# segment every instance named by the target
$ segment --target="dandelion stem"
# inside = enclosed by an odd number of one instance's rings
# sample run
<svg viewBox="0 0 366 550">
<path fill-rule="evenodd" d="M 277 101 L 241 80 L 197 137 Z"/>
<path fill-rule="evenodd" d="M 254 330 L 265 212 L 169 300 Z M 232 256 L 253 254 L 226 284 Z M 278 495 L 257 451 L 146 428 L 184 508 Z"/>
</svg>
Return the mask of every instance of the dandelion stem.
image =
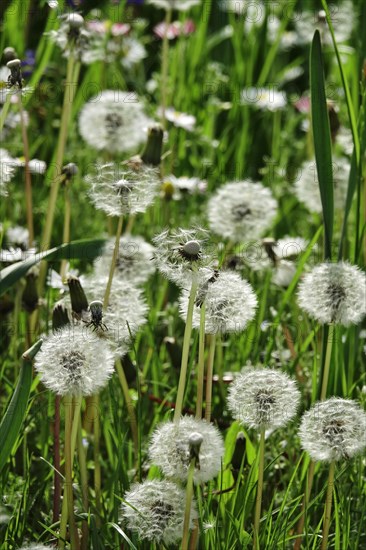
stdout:
<svg viewBox="0 0 366 550">
<path fill-rule="evenodd" d="M 188 550 L 190 520 L 192 500 L 193 498 L 193 481 L 195 469 L 196 459 L 194 456 L 191 460 L 188 471 L 187 483 L 186 488 L 186 494 L 185 509 L 183 529 L 183 536 L 182 541 L 181 550 Z"/>
<path fill-rule="evenodd" d="M 61 481 L 59 473 L 60 469 L 60 405 L 61 399 L 59 395 L 55 395 L 55 407 L 54 430 L 54 442 L 53 446 L 54 468 L 55 468 L 54 475 L 54 484 L 53 507 L 53 524 L 59 521 L 60 508 L 61 490 Z"/>
<path fill-rule="evenodd" d="M 327 342 L 325 361 L 324 366 L 322 384 L 320 400 L 324 400 L 326 398 L 328 383 L 330 367 L 332 352 L 334 332 L 334 324 L 329 324 L 329 330 Z"/>
<path fill-rule="evenodd" d="M 122 231 L 123 219 L 122 214 L 119 218 L 116 234 L 114 248 L 112 257 L 107 285 L 104 296 L 103 307 L 105 309 L 108 307 L 110 295 L 113 279 L 116 263 L 118 257 L 119 251 L 119 247 L 120 239 Z"/>
<path fill-rule="evenodd" d="M 29 144 L 26 127 L 25 119 L 25 115 L 23 107 L 22 100 L 21 95 L 19 99 L 21 126 L 25 165 L 24 169 L 25 171 L 25 192 L 26 208 L 27 226 L 29 234 L 28 240 L 29 248 L 33 247 L 34 237 L 33 211 L 32 200 L 32 190 L 31 175 L 29 166 L 30 158 L 29 148 Z"/>
<path fill-rule="evenodd" d="M 77 450 L 79 462 L 80 476 L 81 488 L 83 511 L 87 513 L 89 508 L 88 489 L 88 481 L 85 449 L 84 449 L 82 437 L 82 427 L 81 420 L 78 424 L 77 445 Z M 89 535 L 88 522 L 83 520 L 82 525 L 82 529 L 81 550 L 88 550 L 88 539 Z"/>
<path fill-rule="evenodd" d="M 330 462 L 327 490 L 325 507 L 323 529 L 323 534 L 322 532 L 323 537 L 321 546 L 321 550 L 326 550 L 328 547 L 328 538 L 330 526 L 331 518 L 332 505 L 333 493 L 334 482 L 335 466 L 335 461 Z"/>
<path fill-rule="evenodd" d="M 130 422 L 131 431 L 133 440 L 135 456 L 136 462 L 138 459 L 138 451 L 139 447 L 138 442 L 138 438 L 137 421 L 135 411 L 131 397 L 129 392 L 129 388 L 128 384 L 122 364 L 120 358 L 116 362 L 116 369 L 120 382 L 123 394 L 125 400 Z"/>
<path fill-rule="evenodd" d="M 70 242 L 70 230 L 71 212 L 70 189 L 68 184 L 66 182 L 64 190 L 64 215 L 63 238 L 63 243 L 65 244 Z M 63 280 L 66 275 L 67 260 L 63 259 L 61 263 L 60 275 Z"/>
<path fill-rule="evenodd" d="M 265 433 L 265 427 L 262 427 L 260 434 L 259 459 L 258 468 L 258 479 L 256 501 L 253 538 L 254 540 L 253 549 L 260 549 L 259 542 L 259 526 L 261 514 L 262 499 L 263 487 L 264 459 Z"/>
<path fill-rule="evenodd" d="M 67 437 L 66 430 L 72 433 L 69 438 L 70 446 L 70 452 L 68 453 L 71 463 L 71 477 L 72 473 L 73 461 L 76 443 L 77 431 L 79 420 L 81 405 L 81 396 L 75 399 L 74 417 L 72 418 L 72 401 L 71 396 L 66 396 L 65 399 L 65 471 L 66 469 L 66 445 Z M 65 479 L 64 490 L 64 495 L 62 505 L 62 509 L 60 525 L 59 542 L 59 548 L 65 548 L 65 543 L 66 533 L 68 513 L 67 479 Z M 66 422 L 71 422 L 72 419 L 72 428 Z M 71 488 L 72 490 L 72 483 Z"/>
<path fill-rule="evenodd" d="M 101 475 L 100 452 L 100 432 L 99 401 L 99 394 L 94 395 L 94 404 L 96 408 L 95 412 L 94 421 L 93 428 L 94 426 L 94 479 L 95 501 L 96 508 L 97 514 L 96 522 L 98 527 L 100 526 L 101 502 Z"/>
<path fill-rule="evenodd" d="M 216 343 L 216 335 L 210 335 L 210 341 L 208 358 L 206 380 L 206 396 L 205 417 L 206 421 L 210 422 L 211 418 L 212 406 L 212 390 L 213 372 L 214 362 Z"/>
<path fill-rule="evenodd" d="M 10 93 L 6 95 L 6 97 L 5 102 L 0 112 L 0 133 L 2 130 L 10 107 L 11 101 L 11 95 Z"/>
<path fill-rule="evenodd" d="M 167 104 L 167 78 L 168 74 L 169 54 L 169 48 L 168 29 L 171 22 L 172 16 L 172 9 L 167 9 L 166 13 L 164 34 L 162 48 L 162 56 L 161 79 L 161 118 L 162 124 L 165 129 L 166 125 L 166 118 L 165 116 Z"/>
<path fill-rule="evenodd" d="M 174 422 L 179 422 L 182 411 L 188 365 L 190 341 L 192 330 L 192 322 L 194 305 L 198 286 L 198 281 L 197 274 L 193 274 L 192 283 L 188 305 L 186 322 L 184 334 L 183 346 L 180 373 L 174 417 Z"/>
<path fill-rule="evenodd" d="M 46 220 L 41 245 L 41 250 L 46 250 L 50 247 L 51 236 L 59 187 L 61 180 L 61 168 L 63 164 L 64 154 L 73 102 L 75 96 L 80 65 L 79 63 L 75 64 L 75 60 L 74 56 L 71 52 L 68 59 L 63 106 L 58 141 L 55 164 L 53 165 L 53 169 L 50 175 L 52 181 L 49 199 L 47 209 Z M 47 265 L 45 262 L 41 265 L 40 278 L 40 290 L 42 292 L 46 276 Z M 55 169 L 59 172 L 55 175 Z"/>
<path fill-rule="evenodd" d="M 201 420 L 202 416 L 203 390 L 204 383 L 204 379 L 205 339 L 205 302 L 203 302 L 200 312 L 200 322 L 199 345 L 199 359 L 198 363 L 197 384 L 197 390 L 196 413 L 196 418 Z"/>
</svg>

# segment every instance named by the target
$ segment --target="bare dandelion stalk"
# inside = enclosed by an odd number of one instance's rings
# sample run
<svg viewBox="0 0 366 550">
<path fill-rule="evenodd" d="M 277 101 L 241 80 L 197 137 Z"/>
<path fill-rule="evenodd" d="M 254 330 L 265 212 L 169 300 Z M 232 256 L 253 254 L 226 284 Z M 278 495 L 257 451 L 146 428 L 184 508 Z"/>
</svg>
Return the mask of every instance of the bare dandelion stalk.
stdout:
<svg viewBox="0 0 366 550">
<path fill-rule="evenodd" d="M 328 546 L 328 539 L 330 527 L 332 506 L 333 493 L 334 483 L 335 465 L 335 461 L 330 462 L 327 490 L 325 508 L 324 516 L 323 531 L 322 533 L 323 537 L 321 546 L 321 550 L 327 550 Z"/>
<path fill-rule="evenodd" d="M 266 427 L 262 426 L 260 433 L 259 460 L 258 465 L 258 479 L 256 501 L 255 514 L 254 523 L 253 546 L 254 550 L 258 549 L 260 548 L 259 541 L 259 527 L 261 514 L 261 510 L 263 489 L 264 460 L 265 433 L 265 428 Z"/>
<path fill-rule="evenodd" d="M 327 343 L 325 360 L 323 374 L 321 393 L 320 399 L 323 400 L 326 398 L 328 383 L 329 377 L 330 365 L 332 353 L 334 333 L 334 325 L 332 322 L 329 326 L 329 329 Z"/>
<path fill-rule="evenodd" d="M 69 185 L 65 185 L 64 192 L 64 215 L 63 238 L 63 243 L 70 243 L 70 233 L 71 211 L 70 190 Z M 66 276 L 66 272 L 67 260 L 63 259 L 61 263 L 60 273 L 62 280 Z"/>
<path fill-rule="evenodd" d="M 211 333 L 210 338 L 209 353 L 208 358 L 206 380 L 206 399 L 205 418 L 208 423 L 211 419 L 212 405 L 212 390 L 213 372 L 214 362 L 216 343 L 216 335 Z"/>
<path fill-rule="evenodd" d="M 119 218 L 116 234 L 113 254 L 110 267 L 109 276 L 104 296 L 103 305 L 104 311 L 108 307 L 110 294 L 112 285 L 115 268 L 117 259 L 119 252 L 119 248 L 120 238 L 122 233 L 123 219 L 122 214 Z"/>
<path fill-rule="evenodd" d="M 198 278 L 196 273 L 192 278 L 192 282 L 188 306 L 184 335 L 181 364 L 176 403 L 174 415 L 174 422 L 179 422 L 182 413 L 184 394 L 185 389 L 188 365 L 190 342 L 192 331 L 192 324 L 193 312 L 198 286 Z"/>
<path fill-rule="evenodd" d="M 25 191 L 26 209 L 27 225 L 29 233 L 28 242 L 30 249 L 33 245 L 34 239 L 33 208 L 32 203 L 32 190 L 31 175 L 29 165 L 30 157 L 29 148 L 29 144 L 26 127 L 25 121 L 25 117 L 21 95 L 19 99 L 21 127 L 25 164 L 24 168 L 25 172 Z"/>
<path fill-rule="evenodd" d="M 194 456 L 191 460 L 188 472 L 187 484 L 186 489 L 186 496 L 185 509 L 183 529 L 183 535 L 181 549 L 186 550 L 188 549 L 189 535 L 190 518 L 192 501 L 193 497 L 193 480 L 195 471 L 196 459 Z"/>
<path fill-rule="evenodd" d="M 199 359 L 198 363 L 197 384 L 196 416 L 197 420 L 202 418 L 203 388 L 204 386 L 204 371 L 205 349 L 205 312 L 206 308 L 205 306 L 205 302 L 203 302 L 200 312 L 200 322 L 199 345 Z"/>
</svg>

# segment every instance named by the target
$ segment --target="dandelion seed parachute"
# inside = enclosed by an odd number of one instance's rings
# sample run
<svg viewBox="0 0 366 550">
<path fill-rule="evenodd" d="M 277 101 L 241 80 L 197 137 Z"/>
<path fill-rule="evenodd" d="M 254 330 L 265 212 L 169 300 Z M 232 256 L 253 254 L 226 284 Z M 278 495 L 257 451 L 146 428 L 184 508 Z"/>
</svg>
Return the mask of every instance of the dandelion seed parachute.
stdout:
<svg viewBox="0 0 366 550">
<path fill-rule="evenodd" d="M 200 326 L 200 306 L 205 302 L 205 333 L 212 334 L 234 332 L 242 331 L 254 317 L 257 305 L 257 299 L 253 289 L 249 283 L 242 279 L 237 273 L 223 271 L 212 277 L 212 279 L 202 285 L 198 290 L 196 303 L 193 313 L 193 327 L 198 329 Z M 189 298 L 189 290 L 183 290 L 179 300 L 181 317 L 186 318 Z"/>
<path fill-rule="evenodd" d="M 222 237 L 229 239 L 234 243 L 245 242 L 259 238 L 271 225 L 277 213 L 277 203 L 269 189 L 264 187 L 262 184 L 249 181 L 241 181 L 239 182 L 230 182 L 223 185 L 212 197 L 208 203 L 208 219 L 211 230 Z"/>
<path fill-rule="evenodd" d="M 98 150 L 105 150 L 111 153 L 133 151 L 145 141 L 147 136 L 146 129 L 153 124 L 153 120 L 145 115 L 142 102 L 135 93 L 116 90 L 105 90 L 98 96 L 88 101 L 82 109 L 79 120 L 79 131 L 83 139 L 92 147 Z"/>
<path fill-rule="evenodd" d="M 182 538 L 184 518 L 184 513 L 185 491 L 172 482 L 168 481 L 153 480 L 134 484 L 131 488 L 124 496 L 125 501 L 122 506 L 122 522 L 126 523 L 128 528 L 137 533 L 139 539 L 146 539 L 157 543 L 162 542 L 166 544 L 174 544 Z M 193 529 L 193 521 L 198 518 L 194 502 L 191 509 L 190 524 L 190 529 Z"/>
<path fill-rule="evenodd" d="M 107 341 L 101 339 L 90 330 L 79 325 L 68 325 L 45 338 L 40 351 L 35 358 L 35 368 L 45 386 L 52 391 L 59 395 L 91 395 L 96 393 L 104 387 L 114 371 L 114 356 Z"/>
<path fill-rule="evenodd" d="M 103 210 L 108 216 L 117 216 L 129 214 L 133 214 L 145 212 L 148 207 L 154 202 L 160 188 L 160 177 L 158 169 L 150 166 L 144 165 L 135 170 L 117 164 L 109 163 L 98 167 L 95 174 L 87 175 L 85 179 L 91 185 L 88 194 L 95 207 L 99 210 Z"/>
<path fill-rule="evenodd" d="M 229 388 L 228 399 L 228 407 L 232 413 L 234 418 L 244 425 L 257 429 L 264 427 L 269 430 L 285 426 L 296 414 L 300 399 L 300 393 L 294 381 L 286 374 L 275 369 L 263 368 L 247 368 L 237 376 Z"/>
<path fill-rule="evenodd" d="M 318 265 L 305 275 L 299 286 L 298 297 L 298 302 L 301 308 L 320 323 L 325 324 L 333 323 L 348 326 L 352 324 L 358 324 L 366 314 L 366 274 L 357 267 L 345 262 L 332 263 L 327 262 Z"/>
<path fill-rule="evenodd" d="M 132 235 L 126 235 L 120 238 L 119 247 L 119 252 L 115 269 L 114 277 L 123 280 L 128 281 L 135 285 L 144 284 L 155 270 L 155 266 L 152 260 L 155 248 L 140 236 Z M 94 272 L 96 277 L 108 276 L 114 248 L 114 239 L 110 239 L 106 245 L 102 256 L 98 258 L 94 264 Z"/>
<path fill-rule="evenodd" d="M 366 413 L 356 401 L 333 397 L 324 401 L 318 402 L 309 410 L 305 412 L 302 418 L 299 431 L 302 446 L 309 454 L 313 460 L 330 462 L 348 459 L 361 452 L 366 446 Z"/>
<path fill-rule="evenodd" d="M 207 482 L 217 476 L 221 468 L 221 464 L 224 452 L 224 446 L 222 437 L 217 428 L 203 420 L 198 420 L 187 416 L 180 419 L 179 423 L 171 422 L 164 423 L 157 427 L 152 436 L 149 448 L 149 454 L 151 462 L 160 467 L 164 474 L 169 477 L 175 478 L 186 482 L 190 463 L 190 451 L 189 440 L 191 435 L 196 433 L 203 437 L 199 453 L 199 463 L 196 467 L 194 475 L 194 482 L 197 483 Z"/>
</svg>

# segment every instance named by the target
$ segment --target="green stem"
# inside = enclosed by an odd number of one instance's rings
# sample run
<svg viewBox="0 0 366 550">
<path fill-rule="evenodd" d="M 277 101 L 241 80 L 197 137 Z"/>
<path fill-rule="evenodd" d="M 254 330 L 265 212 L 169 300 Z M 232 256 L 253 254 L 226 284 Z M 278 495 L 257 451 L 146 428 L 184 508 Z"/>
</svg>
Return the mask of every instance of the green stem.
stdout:
<svg viewBox="0 0 366 550">
<path fill-rule="evenodd" d="M 116 263 L 119 252 L 119 247 L 120 239 L 122 231 L 123 219 L 122 214 L 119 218 L 116 234 L 115 240 L 115 244 L 112 258 L 110 267 L 109 276 L 105 292 L 103 304 L 103 308 L 105 309 L 108 307 L 110 295 L 113 279 Z"/>
<path fill-rule="evenodd" d="M 208 423 L 211 419 L 212 405 L 212 392 L 213 372 L 214 362 L 216 343 L 216 334 L 211 334 L 210 337 L 210 342 L 208 359 L 206 379 L 206 397 L 205 418 Z"/>
<path fill-rule="evenodd" d="M 189 467 L 187 480 L 186 491 L 186 497 L 184 518 L 183 531 L 183 536 L 182 541 L 181 550 L 188 550 L 189 534 L 190 526 L 191 508 L 193 496 L 193 481 L 194 477 L 195 469 L 196 458 L 192 458 Z"/>
<path fill-rule="evenodd" d="M 29 165 L 30 159 L 29 144 L 26 127 L 25 118 L 21 94 L 19 97 L 20 112 L 21 124 L 21 129 L 23 145 L 25 164 L 24 171 L 25 169 L 25 194 L 26 208 L 27 226 L 29 234 L 28 243 L 30 249 L 33 245 L 34 239 L 33 208 L 32 203 L 32 190 L 31 175 Z"/>
<path fill-rule="evenodd" d="M 73 420 L 72 417 L 72 401 L 70 396 L 66 396 L 65 399 L 65 470 L 66 468 L 66 456 L 68 453 L 71 465 L 71 471 L 72 473 L 73 462 L 76 443 L 77 431 L 79 421 L 81 405 L 81 396 L 75 397 L 75 406 Z M 62 509 L 60 525 L 59 542 L 59 548 L 65 548 L 65 542 L 67 526 L 68 510 L 68 503 L 67 490 L 67 480 L 65 476 L 64 495 L 62 505 Z M 66 441 L 70 446 L 70 451 L 66 451 Z M 72 420 L 72 425 L 71 430 L 69 430 L 70 426 L 66 424 Z M 67 437 L 66 431 L 71 431 L 71 436 Z"/>
<path fill-rule="evenodd" d="M 0 133 L 2 130 L 10 107 L 11 101 L 11 93 L 8 93 L 6 96 L 5 102 L 1 110 L 0 115 Z"/>
<path fill-rule="evenodd" d="M 128 383 L 125 374 L 120 358 L 116 362 L 116 369 L 120 382 L 123 394 L 125 400 L 129 418 L 134 448 L 135 456 L 135 460 L 138 461 L 138 438 L 137 421 L 135 411 L 132 400 L 130 395 Z"/>
<path fill-rule="evenodd" d="M 327 550 L 328 546 L 328 538 L 330 527 L 332 507 L 333 491 L 334 483 L 335 465 L 335 461 L 330 463 L 329 471 L 327 491 L 326 498 L 324 518 L 322 538 L 321 550 Z"/>
<path fill-rule="evenodd" d="M 70 189 L 68 184 L 65 184 L 64 195 L 64 215 L 63 238 L 63 243 L 70 243 L 70 230 L 71 212 Z M 67 260 L 63 259 L 61 263 L 60 275 L 63 280 L 66 275 Z"/>
<path fill-rule="evenodd" d="M 165 30 L 163 39 L 162 50 L 161 82 L 161 121 L 164 128 L 166 127 L 166 120 L 165 115 L 167 104 L 167 79 L 168 75 L 169 51 L 168 28 L 171 22 L 172 16 L 172 10 L 168 8 L 166 12 L 165 23 Z"/>
<path fill-rule="evenodd" d="M 77 78 L 79 73 L 80 64 L 75 65 L 75 58 L 71 52 L 68 59 L 66 79 L 66 86 L 64 94 L 63 106 L 60 127 L 55 163 L 52 171 L 50 175 L 52 181 L 49 199 L 47 209 L 46 220 L 41 245 L 41 250 L 46 250 L 50 247 L 52 229 L 59 187 L 61 179 L 61 170 L 63 163 L 64 154 L 72 108 L 73 103 L 76 91 Z M 42 291 L 45 282 L 47 266 L 45 262 L 41 265 L 40 276 L 40 291 Z M 59 171 L 55 176 L 55 170 Z"/>
<path fill-rule="evenodd" d="M 86 455 L 84 446 L 83 445 L 81 420 L 78 424 L 77 441 L 77 451 L 79 462 L 81 489 L 82 498 L 83 512 L 87 513 L 89 509 L 88 488 L 88 480 L 86 459 Z M 88 522 L 83 520 L 82 525 L 82 529 L 81 550 L 88 550 L 88 541 L 89 535 Z"/>
<path fill-rule="evenodd" d="M 196 416 L 196 419 L 201 419 L 202 417 L 203 390 L 204 384 L 204 375 L 205 335 L 205 310 L 206 312 L 205 302 L 201 305 L 200 316 L 200 322 L 199 345 L 199 359 L 198 363 L 197 384 Z"/>
<path fill-rule="evenodd" d="M 329 330 L 327 344 L 325 362 L 324 366 L 322 384 L 320 400 L 324 400 L 326 398 L 328 383 L 330 367 L 331 358 L 332 354 L 333 341 L 334 331 L 334 324 L 329 324 Z"/>
<path fill-rule="evenodd" d="M 174 416 L 174 422 L 178 423 L 180 419 L 182 412 L 187 373 L 188 365 L 190 342 L 192 330 L 192 322 L 194 305 L 198 286 L 198 280 L 196 272 L 193 276 L 188 306 L 184 335 L 180 374 Z"/>
<path fill-rule="evenodd" d="M 262 427 L 260 434 L 259 460 L 258 467 L 258 479 L 256 501 L 253 538 L 254 540 L 253 549 L 259 549 L 259 526 L 261 514 L 262 497 L 263 489 L 264 460 L 265 433 L 265 427 Z"/>
<path fill-rule="evenodd" d="M 93 428 L 94 426 L 94 479 L 95 501 L 96 509 L 97 513 L 96 522 L 98 527 L 100 527 L 101 501 L 101 475 L 100 452 L 100 426 L 99 403 L 99 394 L 94 396 L 94 404 L 96 409 L 95 414 Z"/>
</svg>

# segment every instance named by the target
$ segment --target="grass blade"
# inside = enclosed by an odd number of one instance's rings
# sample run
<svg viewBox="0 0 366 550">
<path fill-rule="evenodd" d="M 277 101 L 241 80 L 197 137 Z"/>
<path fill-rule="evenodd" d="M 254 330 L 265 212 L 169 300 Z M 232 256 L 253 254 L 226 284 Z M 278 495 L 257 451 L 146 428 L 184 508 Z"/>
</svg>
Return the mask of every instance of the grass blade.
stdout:
<svg viewBox="0 0 366 550">
<path fill-rule="evenodd" d="M 323 61 L 320 37 L 320 33 L 316 29 L 312 43 L 310 57 L 310 78 L 311 100 L 312 126 L 317 171 L 322 205 L 324 229 L 325 257 L 330 260 L 332 256 L 332 246 L 334 211 L 333 182 L 330 128 L 328 112 L 325 91 Z"/>
</svg>

